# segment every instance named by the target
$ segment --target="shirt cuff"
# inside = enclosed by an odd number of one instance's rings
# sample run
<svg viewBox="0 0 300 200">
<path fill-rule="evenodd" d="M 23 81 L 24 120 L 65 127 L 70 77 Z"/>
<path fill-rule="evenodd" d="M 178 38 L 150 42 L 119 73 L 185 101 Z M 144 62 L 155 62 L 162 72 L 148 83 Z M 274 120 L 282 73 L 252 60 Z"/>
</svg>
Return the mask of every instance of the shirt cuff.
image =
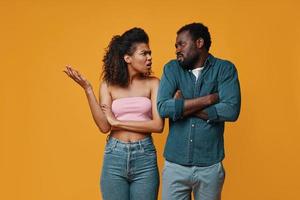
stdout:
<svg viewBox="0 0 300 200">
<path fill-rule="evenodd" d="M 208 118 L 207 122 L 210 123 L 210 122 L 218 119 L 217 111 L 215 107 L 213 106 L 211 106 L 203 110 L 208 114 Z"/>
<path fill-rule="evenodd" d="M 181 118 L 183 112 L 184 104 L 184 99 L 175 99 L 175 111 L 173 119 L 174 121 L 180 118 Z"/>
</svg>

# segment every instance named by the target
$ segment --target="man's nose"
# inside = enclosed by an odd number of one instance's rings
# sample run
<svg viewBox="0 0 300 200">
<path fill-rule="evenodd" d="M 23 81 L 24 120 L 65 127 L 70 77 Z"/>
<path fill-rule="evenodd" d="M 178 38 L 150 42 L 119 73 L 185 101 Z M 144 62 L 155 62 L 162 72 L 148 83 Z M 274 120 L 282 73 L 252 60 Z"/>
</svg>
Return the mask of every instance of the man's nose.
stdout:
<svg viewBox="0 0 300 200">
<path fill-rule="evenodd" d="M 175 52 L 176 54 L 181 53 L 181 48 L 177 47 L 176 48 Z"/>
</svg>

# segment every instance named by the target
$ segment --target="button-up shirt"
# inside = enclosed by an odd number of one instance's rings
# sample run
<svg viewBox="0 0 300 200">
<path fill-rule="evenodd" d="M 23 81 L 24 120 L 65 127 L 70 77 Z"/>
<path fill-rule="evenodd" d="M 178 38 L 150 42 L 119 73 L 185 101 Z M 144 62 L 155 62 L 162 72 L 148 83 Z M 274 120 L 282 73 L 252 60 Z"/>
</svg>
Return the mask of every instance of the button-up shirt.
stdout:
<svg viewBox="0 0 300 200">
<path fill-rule="evenodd" d="M 224 160 L 224 140 L 223 138 L 225 121 L 233 121 L 237 120 L 240 110 L 241 99 L 240 94 L 240 89 L 237 71 L 234 65 L 228 61 L 216 58 L 210 54 L 204 64 L 204 67 L 198 79 L 188 70 L 181 67 L 177 60 L 172 60 L 165 65 L 159 88 L 158 94 L 157 105 L 159 113 L 163 118 L 169 118 L 169 132 L 164 152 L 165 159 L 178 164 L 185 165 L 208 166 Z M 184 99 L 191 99 L 208 95 L 214 93 L 218 93 L 220 99 L 217 103 L 207 107 L 203 110 L 208 114 L 208 120 L 204 120 L 194 116 L 183 117 L 184 103 Z M 181 90 L 183 98 L 174 100 L 173 96 L 177 90 Z"/>
</svg>

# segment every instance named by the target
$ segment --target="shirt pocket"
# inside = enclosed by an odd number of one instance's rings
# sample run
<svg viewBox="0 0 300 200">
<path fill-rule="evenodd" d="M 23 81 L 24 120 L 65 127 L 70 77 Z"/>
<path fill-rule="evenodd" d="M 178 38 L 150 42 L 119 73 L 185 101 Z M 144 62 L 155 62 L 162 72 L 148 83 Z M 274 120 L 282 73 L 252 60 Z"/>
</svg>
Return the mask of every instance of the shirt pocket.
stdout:
<svg viewBox="0 0 300 200">
<path fill-rule="evenodd" d="M 218 91 L 218 82 L 216 81 L 206 81 L 204 80 L 201 85 L 200 92 L 200 96 L 204 96 L 210 94 L 219 92 Z"/>
</svg>

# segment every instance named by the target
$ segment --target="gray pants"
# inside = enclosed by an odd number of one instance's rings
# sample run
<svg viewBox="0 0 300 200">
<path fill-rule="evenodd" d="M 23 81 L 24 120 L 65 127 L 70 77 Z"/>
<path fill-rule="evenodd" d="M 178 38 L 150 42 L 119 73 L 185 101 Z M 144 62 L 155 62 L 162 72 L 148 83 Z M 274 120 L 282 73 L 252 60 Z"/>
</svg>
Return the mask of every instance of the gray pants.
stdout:
<svg viewBox="0 0 300 200">
<path fill-rule="evenodd" d="M 224 182 L 225 174 L 223 166 L 221 162 L 207 167 L 189 166 L 185 166 L 179 165 L 165 160 L 165 165 L 163 171 L 163 181 L 162 192 L 163 200 L 191 200 L 191 194 L 193 191 L 194 199 L 197 200 L 221 200 L 221 195 L 222 187 Z"/>
</svg>

